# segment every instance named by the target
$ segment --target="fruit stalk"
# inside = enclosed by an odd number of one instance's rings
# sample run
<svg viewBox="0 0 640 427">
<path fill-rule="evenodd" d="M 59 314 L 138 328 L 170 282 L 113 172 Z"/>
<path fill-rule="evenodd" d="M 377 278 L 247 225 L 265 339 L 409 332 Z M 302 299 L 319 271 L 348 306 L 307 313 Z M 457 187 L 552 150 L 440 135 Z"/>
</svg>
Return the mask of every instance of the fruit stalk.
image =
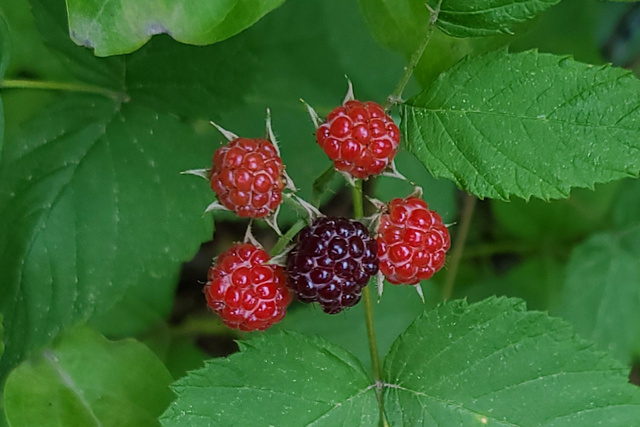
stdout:
<svg viewBox="0 0 640 427">
<path fill-rule="evenodd" d="M 430 20 L 424 37 L 417 49 L 413 53 L 402 77 L 395 89 L 388 97 L 384 105 L 384 110 L 387 111 L 394 105 L 402 102 L 402 94 L 407 84 L 423 54 L 429 42 L 434 31 L 443 0 L 439 0 L 435 8 L 431 8 L 428 6 L 430 13 Z"/>
<path fill-rule="evenodd" d="M 366 327 L 373 373 L 376 384 L 376 389 L 380 413 L 380 426 L 388 426 L 384 410 L 382 391 L 382 374 L 375 332 L 374 321 L 372 298 L 369 286 L 367 286 L 363 289 L 362 298 L 364 305 Z M 352 189 L 353 210 L 355 219 L 364 217 L 362 180 L 356 180 L 355 185 Z"/>
<path fill-rule="evenodd" d="M 443 291 L 443 300 L 447 300 L 451 298 L 459 264 L 461 260 L 470 226 L 477 199 L 476 197 L 470 194 L 466 194 L 463 204 L 463 208 L 460 227 L 457 231 L 456 239 L 452 246 L 453 250 L 451 255 Z"/>
</svg>

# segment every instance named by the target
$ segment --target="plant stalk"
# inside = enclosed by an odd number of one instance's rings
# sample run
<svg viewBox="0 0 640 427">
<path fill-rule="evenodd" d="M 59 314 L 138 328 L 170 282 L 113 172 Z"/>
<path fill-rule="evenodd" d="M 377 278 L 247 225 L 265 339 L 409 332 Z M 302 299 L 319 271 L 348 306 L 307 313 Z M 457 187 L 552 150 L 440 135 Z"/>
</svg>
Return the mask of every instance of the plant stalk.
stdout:
<svg viewBox="0 0 640 427">
<path fill-rule="evenodd" d="M 463 255 L 464 249 L 475 207 L 477 201 L 476 197 L 470 194 L 466 194 L 463 203 L 462 215 L 461 219 L 460 226 L 457 232 L 456 238 L 453 244 L 453 249 L 448 267 L 447 274 L 445 278 L 445 283 L 443 291 L 443 300 L 447 300 L 451 298 L 459 265 Z"/>
<path fill-rule="evenodd" d="M 0 82 L 0 89 L 27 89 L 48 90 L 65 91 L 87 93 L 102 95 L 120 102 L 125 102 L 129 100 L 129 96 L 125 93 L 115 91 L 98 86 L 79 83 L 72 83 L 45 81 L 19 80 L 8 79 Z"/>
<path fill-rule="evenodd" d="M 384 106 L 384 110 L 387 111 L 394 105 L 402 102 L 402 94 L 412 75 L 426 48 L 429 43 L 434 31 L 443 0 L 439 0 L 436 7 L 433 9 L 429 8 L 430 14 L 430 18 L 428 26 L 423 39 L 419 46 L 413 53 L 402 77 L 392 94 L 388 96 Z"/>
<path fill-rule="evenodd" d="M 376 386 L 376 390 L 380 413 L 380 425 L 386 427 L 388 423 L 385 416 L 382 392 L 382 375 L 379 354 L 375 332 L 372 297 L 368 284 L 363 290 L 362 295 L 364 306 L 366 327 L 373 373 Z M 362 180 L 357 180 L 355 185 L 352 189 L 353 211 L 356 219 L 364 217 Z"/>
</svg>

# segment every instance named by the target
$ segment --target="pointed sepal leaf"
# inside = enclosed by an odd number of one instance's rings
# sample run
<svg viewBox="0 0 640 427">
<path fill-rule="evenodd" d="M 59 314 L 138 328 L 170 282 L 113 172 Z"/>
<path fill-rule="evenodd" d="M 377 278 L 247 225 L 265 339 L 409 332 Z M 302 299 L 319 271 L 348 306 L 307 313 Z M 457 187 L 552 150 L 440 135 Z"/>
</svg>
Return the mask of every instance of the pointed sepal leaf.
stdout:
<svg viewBox="0 0 640 427">
<path fill-rule="evenodd" d="M 241 352 L 224 359 L 214 359 L 207 362 L 204 368 L 193 372 L 174 383 L 173 388 L 177 398 L 161 418 L 163 426 L 199 426 L 222 425 L 246 426 L 267 425 L 368 426 L 377 425 L 378 411 L 375 386 L 355 356 L 319 338 L 312 338 L 291 332 L 282 332 L 274 335 L 264 336 L 239 343 Z"/>
<path fill-rule="evenodd" d="M 52 346 L 41 351 L 15 369 L 8 378 L 5 389 L 5 411 L 10 424 L 15 427 L 40 425 L 45 426 L 63 425 L 92 426 L 157 426 L 157 418 L 171 401 L 172 395 L 169 386 L 172 379 L 167 369 L 149 348 L 135 340 L 109 341 L 99 334 L 87 328 L 81 328 L 71 332 Z"/>
<path fill-rule="evenodd" d="M 528 312 L 521 300 L 494 297 L 472 305 L 462 301 L 449 302 L 419 317 L 393 345 L 385 361 L 384 375 L 387 382 L 384 393 L 385 408 L 391 425 L 440 426 L 580 426 L 592 425 L 623 426 L 635 425 L 640 418 L 640 389 L 628 383 L 626 368 L 607 355 L 593 350 L 593 345 L 576 337 L 570 325 L 541 312 Z"/>
<path fill-rule="evenodd" d="M 500 50 L 472 58 L 467 58 L 442 74 L 432 86 L 409 100 L 401 107 L 403 132 L 407 146 L 435 176 L 451 179 L 464 189 L 479 197 L 508 199 L 511 195 L 527 199 L 533 196 L 546 199 L 567 197 L 571 187 L 592 187 L 596 184 L 640 173 L 640 81 L 629 71 L 608 66 L 594 66 L 580 63 L 570 58 L 530 51 L 515 54 Z"/>
</svg>

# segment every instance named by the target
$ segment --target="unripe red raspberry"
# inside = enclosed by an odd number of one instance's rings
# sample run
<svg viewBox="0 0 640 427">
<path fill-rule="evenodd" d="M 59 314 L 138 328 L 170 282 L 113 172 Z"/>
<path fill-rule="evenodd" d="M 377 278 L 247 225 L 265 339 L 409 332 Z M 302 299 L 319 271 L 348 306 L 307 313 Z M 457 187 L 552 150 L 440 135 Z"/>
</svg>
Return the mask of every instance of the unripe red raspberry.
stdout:
<svg viewBox="0 0 640 427">
<path fill-rule="evenodd" d="M 409 197 L 405 199 L 394 198 L 388 205 L 388 211 L 381 216 L 377 234 L 378 255 L 380 263 L 380 270 L 391 284 L 416 284 L 420 281 L 428 279 L 444 265 L 446 252 L 450 246 L 450 236 L 440 217 L 436 212 L 429 210 L 427 203 L 416 197 Z"/>
<path fill-rule="evenodd" d="M 366 227 L 357 221 L 344 218 L 320 217 L 300 232 L 297 244 L 287 257 L 287 284 L 295 293 L 298 299 L 303 302 L 318 302 L 325 313 L 334 314 L 359 302 L 362 290 L 367 284 L 371 276 L 378 272 L 377 248 L 375 240 L 371 238 Z"/>
<path fill-rule="evenodd" d="M 264 265 L 270 258 L 264 250 L 246 242 L 235 245 L 219 256 L 216 264 L 209 269 L 207 282 L 204 289 L 208 306 L 216 312 L 228 327 L 245 331 L 265 330 L 274 324 L 282 320 L 291 301 L 291 294 L 287 287 L 283 268 L 275 265 Z"/>
<path fill-rule="evenodd" d="M 400 140 L 400 132 L 398 127 L 384 111 L 380 105 L 372 101 L 362 102 L 355 100 L 351 100 L 331 111 L 327 118 L 326 122 L 319 126 L 316 133 L 316 141 L 334 163 L 336 169 L 350 174 L 353 178 L 364 179 L 382 173 L 389 165 L 396 154 Z"/>
<path fill-rule="evenodd" d="M 237 138 L 216 150 L 213 159 L 213 166 L 210 172 L 210 185 L 217 195 L 220 203 L 241 217 L 261 218 L 273 213 L 282 201 L 282 192 L 285 187 L 284 167 L 281 159 L 272 143 L 267 140 L 261 139 Z"/>
</svg>

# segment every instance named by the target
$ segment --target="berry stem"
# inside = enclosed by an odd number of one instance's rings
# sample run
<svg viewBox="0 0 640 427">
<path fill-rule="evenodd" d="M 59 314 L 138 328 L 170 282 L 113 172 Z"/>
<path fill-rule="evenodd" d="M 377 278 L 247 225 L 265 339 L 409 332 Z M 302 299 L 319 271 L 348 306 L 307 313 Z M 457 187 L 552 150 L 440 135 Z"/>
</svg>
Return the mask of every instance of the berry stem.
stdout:
<svg viewBox="0 0 640 427">
<path fill-rule="evenodd" d="M 388 426 L 384 410 L 382 391 L 382 375 L 379 354 L 375 332 L 374 321 L 372 298 L 369 285 L 363 288 L 362 299 L 364 304 L 365 318 L 371 360 L 373 373 L 376 384 L 376 388 L 380 414 L 380 425 L 384 427 Z M 355 184 L 352 188 L 353 211 L 356 219 L 364 216 L 362 180 L 356 180 Z"/>
<path fill-rule="evenodd" d="M 270 255 L 275 256 L 281 253 L 287 246 L 290 242 L 305 225 L 307 225 L 307 221 L 303 219 L 299 219 L 299 220 L 295 222 L 287 232 L 279 238 L 272 250 Z"/>
<path fill-rule="evenodd" d="M 400 81 L 391 95 L 388 96 L 384 106 L 384 110 L 387 111 L 394 105 L 402 102 L 402 94 L 424 52 L 431 38 L 436 26 L 434 25 L 436 24 L 443 0 L 439 0 L 435 8 L 429 8 L 430 14 L 429 23 L 422 41 L 411 57 L 409 63 L 405 68 L 405 71 Z"/>
<path fill-rule="evenodd" d="M 451 298 L 458 269 L 464 250 L 465 243 L 467 238 L 477 199 L 476 197 L 470 194 L 466 194 L 463 203 L 461 222 L 460 223 L 455 240 L 452 246 L 453 248 L 445 279 L 445 283 L 443 291 L 443 300 L 447 300 Z"/>
<path fill-rule="evenodd" d="M 47 81 L 17 80 L 8 79 L 0 82 L 0 89 L 28 89 L 51 90 L 65 91 L 87 93 L 102 95 L 113 99 L 119 102 L 125 102 L 129 100 L 129 96 L 125 93 L 112 90 L 97 86 L 79 83 L 71 83 Z"/>
</svg>

